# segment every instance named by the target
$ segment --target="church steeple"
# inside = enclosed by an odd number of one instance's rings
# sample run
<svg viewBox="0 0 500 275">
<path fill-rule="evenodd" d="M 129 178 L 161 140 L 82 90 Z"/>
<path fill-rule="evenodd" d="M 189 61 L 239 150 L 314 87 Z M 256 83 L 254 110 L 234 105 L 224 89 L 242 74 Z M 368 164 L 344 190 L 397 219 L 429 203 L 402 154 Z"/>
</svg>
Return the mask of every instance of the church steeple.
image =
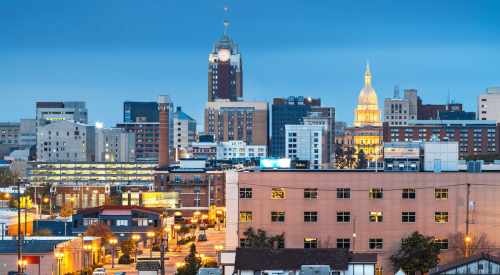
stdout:
<svg viewBox="0 0 500 275">
<path fill-rule="evenodd" d="M 365 86 L 366 86 L 370 85 L 371 87 L 371 76 L 369 68 L 369 60 L 367 60 L 367 69 L 365 75 Z"/>
</svg>

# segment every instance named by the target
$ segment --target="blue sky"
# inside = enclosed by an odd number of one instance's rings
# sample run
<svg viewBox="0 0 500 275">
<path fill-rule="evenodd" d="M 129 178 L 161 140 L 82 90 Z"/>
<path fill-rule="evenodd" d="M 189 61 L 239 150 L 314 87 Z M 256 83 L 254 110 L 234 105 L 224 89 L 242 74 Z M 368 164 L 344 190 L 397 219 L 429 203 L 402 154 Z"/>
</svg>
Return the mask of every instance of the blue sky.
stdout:
<svg viewBox="0 0 500 275">
<path fill-rule="evenodd" d="M 369 58 L 373 85 L 381 106 L 384 98 L 393 96 L 394 85 L 400 85 L 400 90 L 415 88 L 424 103 L 445 104 L 449 88 L 452 99 L 463 103 L 466 111 L 476 111 L 476 96 L 487 88 L 500 86 L 500 16 L 500 1 L 225 1 L 15 1 L 5 0 L 0 2 L 0 121 L 18 121 L 22 118 L 34 118 L 36 101 L 86 101 L 91 125 L 102 120 L 108 128 L 123 120 L 123 100 L 154 101 L 159 94 L 169 94 L 176 106 L 182 106 L 186 113 L 201 122 L 207 96 L 207 80 L 208 58 L 212 45 L 223 33 L 224 7 L 228 8 L 228 32 L 239 46 L 243 59 L 245 100 L 272 101 L 272 98 L 294 95 L 321 97 L 323 104 L 336 107 L 337 120 L 352 123 L 358 96 L 364 84 L 364 72 Z"/>
</svg>

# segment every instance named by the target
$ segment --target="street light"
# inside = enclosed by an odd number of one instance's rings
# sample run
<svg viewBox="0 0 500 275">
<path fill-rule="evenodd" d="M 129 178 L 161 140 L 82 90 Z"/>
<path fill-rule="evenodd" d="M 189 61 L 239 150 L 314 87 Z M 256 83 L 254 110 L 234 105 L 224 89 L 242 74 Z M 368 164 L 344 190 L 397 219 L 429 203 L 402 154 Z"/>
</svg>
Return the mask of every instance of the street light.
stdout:
<svg viewBox="0 0 500 275">
<path fill-rule="evenodd" d="M 193 241 L 194 243 L 195 235 L 195 227 L 193 227 L 192 235 Z M 196 224 L 197 220 L 195 219 L 191 219 L 191 224 Z"/>
<path fill-rule="evenodd" d="M 171 228 L 165 228 L 165 232 L 167 236 L 166 239 L 166 252 L 169 252 L 169 242 L 168 244 L 169 238 L 169 234 L 171 230 Z"/>
<path fill-rule="evenodd" d="M 181 262 L 177 262 L 176 264 L 177 268 L 184 267 L 185 265 L 185 263 Z"/>
<path fill-rule="evenodd" d="M 22 261 L 24 260 L 19 260 L 18 263 L 19 267 L 20 265 L 21 270 L 21 274 L 24 274 L 24 269 L 25 269 L 27 265 L 27 261 L 26 260 Z"/>
<path fill-rule="evenodd" d="M 203 231 L 205 235 L 205 227 L 206 229 L 205 218 L 206 220 L 208 216 L 207 215 L 203 215 L 202 217 L 203 221 L 203 227 L 204 231 Z"/>
<path fill-rule="evenodd" d="M 55 255 L 57 259 L 58 267 L 59 271 L 59 275 L 61 275 L 62 271 L 61 273 L 62 263 L 62 259 L 64 255 L 64 253 L 56 253 Z"/>
<path fill-rule="evenodd" d="M 135 263 L 137 263 L 137 249 L 138 243 L 140 239 L 140 236 L 138 235 L 133 235 L 132 237 L 135 243 L 136 243 L 135 258 Z"/>
<path fill-rule="evenodd" d="M 51 200 L 48 198 L 44 198 L 44 202 L 49 202 L 50 212 L 50 214 L 49 214 L 52 220 L 51 207 Z"/>
<path fill-rule="evenodd" d="M 2 200 L 9 198 L 10 194 L 6 193 L 3 193 L 2 196 Z M 2 208 L 4 208 L 4 205 L 3 200 L 2 203 Z"/>
<path fill-rule="evenodd" d="M 177 248 L 179 246 L 178 241 L 179 229 L 182 227 L 179 225 L 175 225 L 174 228 L 176 231 L 176 244 Z"/>
<path fill-rule="evenodd" d="M 219 253 L 223 248 L 223 246 L 221 245 L 216 245 L 215 248 L 217 255 L 218 259 L 219 257 Z"/>
<path fill-rule="evenodd" d="M 154 238 L 155 234 L 154 232 L 148 232 L 147 235 L 150 240 L 150 260 L 152 260 L 152 251 L 153 245 L 152 241 L 153 241 L 152 239 Z"/>
<path fill-rule="evenodd" d="M 471 239 L 469 236 L 466 236 L 466 246 L 465 257 L 468 257 L 468 249 L 469 243 Z"/>
<path fill-rule="evenodd" d="M 92 246 L 90 245 L 84 245 L 84 252 L 86 252 L 87 256 L 87 274 L 91 273 L 89 272 L 90 260 L 90 253 L 92 250 Z"/>
<path fill-rule="evenodd" d="M 218 228 L 218 231 L 220 231 L 220 216 L 222 213 L 222 211 L 221 210 L 217 210 L 216 214 L 217 213 Z"/>
<path fill-rule="evenodd" d="M 114 256 L 116 248 L 115 249 L 117 242 L 117 240 L 115 239 L 110 239 L 109 241 L 113 248 L 112 253 L 112 268 L 114 268 Z"/>
</svg>

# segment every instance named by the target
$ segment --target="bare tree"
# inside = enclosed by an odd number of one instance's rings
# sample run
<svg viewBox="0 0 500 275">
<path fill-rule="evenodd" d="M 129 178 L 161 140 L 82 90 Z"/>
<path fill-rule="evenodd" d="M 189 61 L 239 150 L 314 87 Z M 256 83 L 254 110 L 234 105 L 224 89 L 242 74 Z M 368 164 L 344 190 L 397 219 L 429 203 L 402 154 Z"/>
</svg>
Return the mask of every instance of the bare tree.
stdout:
<svg viewBox="0 0 500 275">
<path fill-rule="evenodd" d="M 468 248 L 468 256 L 470 256 L 482 252 L 492 254 L 495 250 L 495 241 L 489 240 L 486 233 L 483 232 L 479 234 L 471 234 L 469 243 Z M 465 258 L 466 246 L 466 234 L 461 231 L 448 235 L 449 245 L 449 250 L 453 252 L 454 260 Z"/>
<path fill-rule="evenodd" d="M 319 248 L 336 248 L 336 243 L 333 239 L 332 241 L 331 235 L 327 235 L 329 236 L 324 240 L 321 240 L 320 238 L 318 245 Z"/>
</svg>

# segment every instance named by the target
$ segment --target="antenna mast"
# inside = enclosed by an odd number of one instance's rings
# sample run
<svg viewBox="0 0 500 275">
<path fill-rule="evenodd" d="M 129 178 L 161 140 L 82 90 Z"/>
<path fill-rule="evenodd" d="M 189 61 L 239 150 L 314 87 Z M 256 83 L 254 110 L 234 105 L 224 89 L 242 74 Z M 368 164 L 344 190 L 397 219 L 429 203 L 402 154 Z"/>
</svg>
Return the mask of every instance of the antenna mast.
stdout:
<svg viewBox="0 0 500 275">
<path fill-rule="evenodd" d="M 227 8 L 223 9 L 225 10 L 225 14 L 224 29 L 224 36 L 227 36 L 227 24 L 228 26 L 227 21 Z"/>
</svg>

